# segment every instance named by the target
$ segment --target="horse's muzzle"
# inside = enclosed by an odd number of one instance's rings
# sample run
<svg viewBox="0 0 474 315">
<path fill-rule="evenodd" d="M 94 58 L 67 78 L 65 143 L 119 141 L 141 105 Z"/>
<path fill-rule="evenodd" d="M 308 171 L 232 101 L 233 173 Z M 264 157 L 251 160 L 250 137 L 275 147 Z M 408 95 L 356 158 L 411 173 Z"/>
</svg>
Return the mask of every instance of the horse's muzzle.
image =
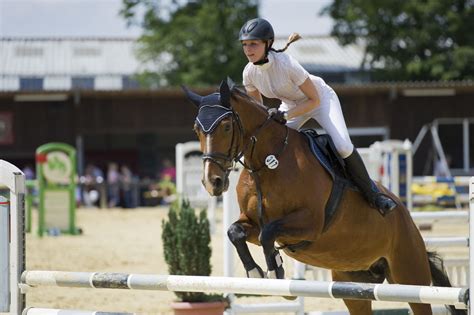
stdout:
<svg viewBox="0 0 474 315">
<path fill-rule="evenodd" d="M 222 176 L 212 175 L 210 178 L 202 180 L 203 185 L 211 196 L 220 196 L 223 192 L 227 191 L 229 185 L 229 181 L 228 176 L 220 177 Z"/>
</svg>

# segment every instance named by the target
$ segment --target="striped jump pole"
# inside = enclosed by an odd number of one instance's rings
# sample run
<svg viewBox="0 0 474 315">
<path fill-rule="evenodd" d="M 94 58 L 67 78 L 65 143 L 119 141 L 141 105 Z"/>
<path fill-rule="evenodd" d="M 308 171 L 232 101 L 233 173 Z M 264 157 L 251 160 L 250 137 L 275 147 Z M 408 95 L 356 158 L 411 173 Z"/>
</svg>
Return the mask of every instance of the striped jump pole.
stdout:
<svg viewBox="0 0 474 315">
<path fill-rule="evenodd" d="M 182 292 L 229 293 L 286 296 L 298 296 L 341 299 L 353 299 L 418 303 L 454 305 L 459 308 L 466 308 L 468 299 L 468 288 L 455 288 L 403 285 L 355 283 L 351 282 L 326 282 L 299 280 L 256 279 L 221 277 L 189 276 L 105 273 L 46 271 L 25 271 L 22 275 L 22 287 L 54 286 L 60 287 L 95 288 L 171 291 Z"/>
</svg>

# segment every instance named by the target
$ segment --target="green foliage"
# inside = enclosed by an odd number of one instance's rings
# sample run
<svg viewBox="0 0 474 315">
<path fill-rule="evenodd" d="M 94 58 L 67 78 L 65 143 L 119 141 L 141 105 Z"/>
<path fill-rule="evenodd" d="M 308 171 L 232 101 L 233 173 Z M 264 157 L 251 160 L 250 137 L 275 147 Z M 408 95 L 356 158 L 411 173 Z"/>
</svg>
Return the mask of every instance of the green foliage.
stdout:
<svg viewBox="0 0 474 315">
<path fill-rule="evenodd" d="M 172 275 L 186 275 L 209 276 L 211 272 L 211 266 L 210 261 L 212 251 L 210 245 L 210 237 L 209 222 L 207 218 L 206 210 L 202 210 L 197 216 L 195 210 L 190 206 L 189 202 L 183 200 L 181 204 L 177 202 L 173 203 L 170 207 L 168 215 L 168 221 L 163 220 L 162 225 L 162 236 L 165 260 L 168 265 L 168 272 Z M 194 302 L 223 300 L 222 295 L 208 295 L 198 292 L 174 292 L 182 302 Z"/>
<path fill-rule="evenodd" d="M 376 73 L 376 79 L 409 80 L 451 80 L 474 79 L 474 11 L 474 2 L 470 0 L 454 0 L 450 1 L 430 0 L 408 0 L 404 1 L 394 0 L 388 0 L 381 2 L 369 0 L 333 0 L 335 1 L 322 12 L 327 13 L 336 21 L 332 33 L 344 44 L 354 43 L 359 38 L 366 40 L 368 56 L 373 56 L 369 63 L 380 68 L 380 72 Z"/>
<path fill-rule="evenodd" d="M 178 85 L 183 84 L 198 86 L 213 85 L 228 76 L 237 80 L 241 77 L 243 68 L 247 62 L 238 39 L 238 34 L 241 26 L 248 20 L 257 16 L 257 0 L 194 0 L 186 2 L 174 1 L 146 0 L 123 0 L 121 15 L 130 23 L 135 23 L 139 19 L 144 32 L 140 39 L 139 58 L 148 64 L 152 64 L 157 68 L 157 72 L 144 72 L 139 77 L 139 81 L 148 86 Z"/>
</svg>

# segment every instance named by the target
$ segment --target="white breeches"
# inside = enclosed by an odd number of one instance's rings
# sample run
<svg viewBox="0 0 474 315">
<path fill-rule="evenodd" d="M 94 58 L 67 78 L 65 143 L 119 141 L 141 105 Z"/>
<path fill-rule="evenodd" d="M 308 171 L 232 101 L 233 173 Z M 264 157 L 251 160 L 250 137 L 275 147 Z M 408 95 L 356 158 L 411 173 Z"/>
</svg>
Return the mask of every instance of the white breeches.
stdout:
<svg viewBox="0 0 474 315">
<path fill-rule="evenodd" d="M 338 152 L 342 158 L 346 158 L 353 152 L 354 146 L 351 141 L 349 135 L 342 112 L 339 100 L 336 93 L 332 89 L 329 93 L 325 93 L 324 97 L 321 97 L 321 103 L 319 107 L 308 113 L 288 120 L 287 125 L 289 127 L 297 130 L 301 128 L 309 119 L 314 118 L 325 130 L 331 137 Z M 288 110 L 288 106 L 286 104 L 282 104 L 279 110 Z"/>
</svg>

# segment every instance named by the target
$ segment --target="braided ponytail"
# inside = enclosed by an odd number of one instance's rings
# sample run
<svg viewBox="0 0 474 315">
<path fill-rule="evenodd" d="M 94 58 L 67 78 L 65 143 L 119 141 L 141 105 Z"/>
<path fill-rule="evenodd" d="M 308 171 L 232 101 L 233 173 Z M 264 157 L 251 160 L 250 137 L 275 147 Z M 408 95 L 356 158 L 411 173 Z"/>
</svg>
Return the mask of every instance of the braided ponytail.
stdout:
<svg viewBox="0 0 474 315">
<path fill-rule="evenodd" d="M 278 53 L 283 52 L 294 42 L 302 38 L 298 33 L 292 33 L 289 37 L 286 44 L 282 49 L 278 49 L 270 48 L 270 50 L 271 50 Z"/>
</svg>

